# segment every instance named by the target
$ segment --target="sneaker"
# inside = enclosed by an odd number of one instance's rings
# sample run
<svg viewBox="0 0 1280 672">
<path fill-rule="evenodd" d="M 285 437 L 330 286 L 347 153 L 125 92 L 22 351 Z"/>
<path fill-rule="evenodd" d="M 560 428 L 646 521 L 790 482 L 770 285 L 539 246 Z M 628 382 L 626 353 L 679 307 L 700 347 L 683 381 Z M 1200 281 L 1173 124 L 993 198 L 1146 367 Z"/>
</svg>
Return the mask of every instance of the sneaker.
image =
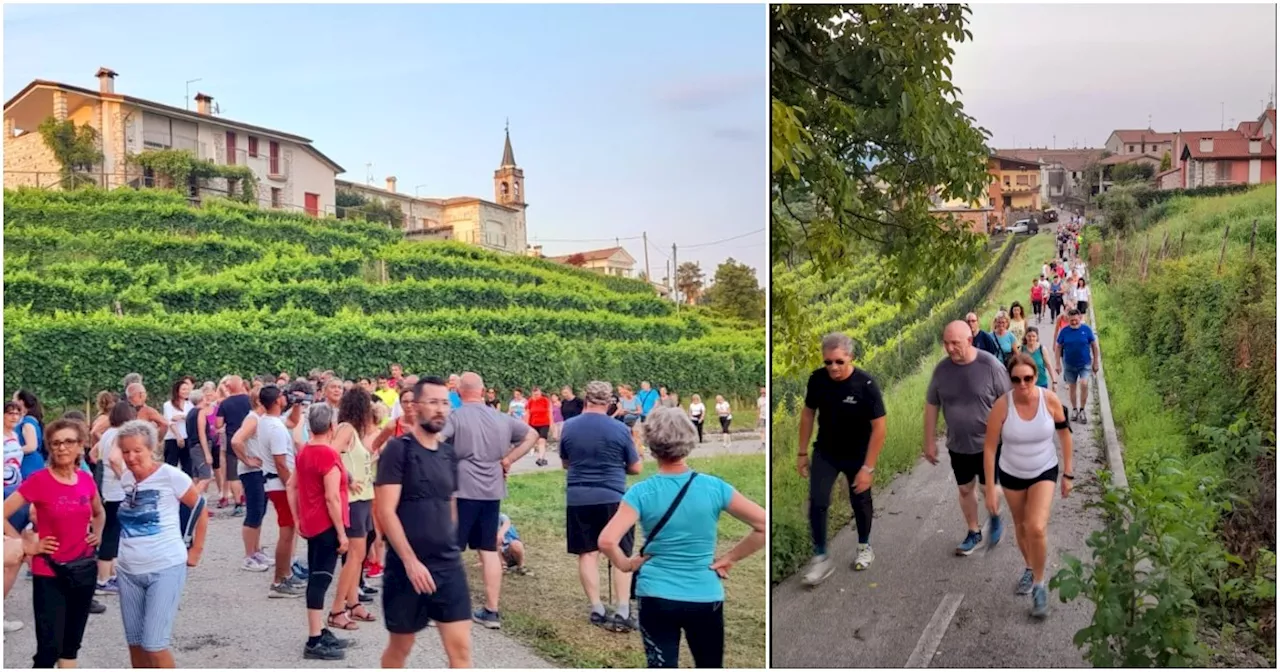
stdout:
<svg viewBox="0 0 1280 672">
<path fill-rule="evenodd" d="M 345 659 L 345 651 L 335 647 L 327 642 L 323 638 L 314 645 L 307 644 L 304 648 L 304 659 L 336 661 Z"/>
<path fill-rule="evenodd" d="M 975 531 L 969 531 L 963 542 L 956 548 L 956 554 L 962 556 L 967 556 L 971 555 L 981 542 L 982 538 L 981 532 Z"/>
<path fill-rule="evenodd" d="M 358 601 L 363 604 L 367 604 L 376 601 L 373 595 L 362 591 L 358 591 Z"/>
<path fill-rule="evenodd" d="M 266 567 L 275 567 L 275 561 L 273 557 L 269 556 L 263 551 L 259 551 L 252 556 L 258 563 L 263 565 Z"/>
<path fill-rule="evenodd" d="M 1082 408 L 1079 413 L 1078 421 L 1082 424 L 1088 424 L 1087 414 L 1086 410 Z"/>
<path fill-rule="evenodd" d="M 997 515 L 989 518 L 989 534 L 988 549 L 995 546 L 1001 541 L 1003 528 L 1001 517 Z"/>
<path fill-rule="evenodd" d="M 236 504 L 230 516 L 235 517 L 243 517 L 245 513 L 245 507 L 241 504 Z"/>
<path fill-rule="evenodd" d="M 111 595 L 117 595 L 119 592 L 118 581 L 116 577 L 112 577 L 105 581 L 98 581 L 96 587 L 95 594 L 100 596 Z"/>
<path fill-rule="evenodd" d="M 609 623 L 609 619 L 603 614 L 592 611 L 589 616 L 589 621 L 592 625 L 600 627 L 606 627 Z"/>
<path fill-rule="evenodd" d="M 229 501 L 227 497 L 222 497 L 218 500 L 217 507 L 219 509 L 226 509 L 229 505 Z"/>
<path fill-rule="evenodd" d="M 309 571 L 307 567 L 303 566 L 300 562 L 295 560 L 292 564 L 291 568 L 293 577 L 305 582 L 309 575 Z"/>
<path fill-rule="evenodd" d="M 474 612 L 473 617 L 473 621 L 489 629 L 497 630 L 501 628 L 500 614 L 496 611 L 492 611 L 483 606 Z"/>
<path fill-rule="evenodd" d="M 270 566 L 266 565 L 257 555 L 244 558 L 241 568 L 243 571 L 258 572 L 264 572 L 268 570 Z"/>
<path fill-rule="evenodd" d="M 1027 567 L 1016 585 L 1015 595 L 1026 595 L 1031 594 L 1034 583 L 1033 573 L 1031 569 Z"/>
<path fill-rule="evenodd" d="M 91 603 L 89 611 L 90 614 L 102 614 L 107 610 L 105 605 L 95 599 Z"/>
<path fill-rule="evenodd" d="M 368 585 L 362 584 L 359 588 L 360 592 L 370 595 L 376 595 L 380 592 L 379 589 Z"/>
<path fill-rule="evenodd" d="M 1048 612 L 1048 594 L 1047 587 L 1043 584 L 1038 584 L 1033 587 L 1031 592 L 1033 600 L 1033 605 L 1031 611 L 1032 616 L 1038 618 L 1043 618 L 1047 616 Z"/>
<path fill-rule="evenodd" d="M 356 645 L 356 641 L 352 639 L 343 639 L 336 637 L 330 629 L 324 627 L 320 636 L 322 643 L 328 644 L 334 648 L 342 650 L 352 648 Z"/>
<path fill-rule="evenodd" d="M 308 580 L 299 578 L 295 576 L 289 576 L 285 582 L 301 590 L 305 591 L 308 584 Z"/>
<path fill-rule="evenodd" d="M 269 587 L 268 597 L 273 598 L 295 598 L 302 597 L 305 593 L 305 588 L 301 588 L 287 580 L 278 583 L 274 583 Z"/>
<path fill-rule="evenodd" d="M 815 556 L 810 562 L 808 569 L 803 578 L 804 584 L 811 587 L 816 586 L 824 581 L 833 573 L 834 569 L 833 564 L 826 555 Z"/>
<path fill-rule="evenodd" d="M 369 579 L 380 579 L 383 574 L 383 565 L 375 562 L 371 564 L 371 567 L 365 576 Z"/>
<path fill-rule="evenodd" d="M 626 634 L 638 629 L 634 616 L 624 618 L 615 612 L 609 620 L 607 628 L 616 633 Z"/>
<path fill-rule="evenodd" d="M 16 621 L 4 620 L 3 627 L 4 633 L 11 633 L 20 630 L 24 627 L 24 623 L 21 621 Z"/>
<path fill-rule="evenodd" d="M 523 576 L 531 576 L 532 574 L 531 570 L 524 566 L 518 566 L 510 570 L 518 575 Z"/>
<path fill-rule="evenodd" d="M 875 558 L 874 552 L 869 543 L 867 544 L 860 544 L 858 554 L 852 567 L 856 571 L 861 571 L 866 569 L 871 565 Z"/>
</svg>

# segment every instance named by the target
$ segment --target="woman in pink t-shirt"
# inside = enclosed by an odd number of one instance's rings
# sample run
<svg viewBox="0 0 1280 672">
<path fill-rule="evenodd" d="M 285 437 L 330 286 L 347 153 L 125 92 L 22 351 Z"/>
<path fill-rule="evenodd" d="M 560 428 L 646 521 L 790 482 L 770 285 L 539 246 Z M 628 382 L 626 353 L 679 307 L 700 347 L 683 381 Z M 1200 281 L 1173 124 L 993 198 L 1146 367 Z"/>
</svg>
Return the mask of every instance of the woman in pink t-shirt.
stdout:
<svg viewBox="0 0 1280 672">
<path fill-rule="evenodd" d="M 84 422 L 60 419 L 49 424 L 45 432 L 45 444 L 50 456 L 46 467 L 32 474 L 4 501 L 5 535 L 15 537 L 20 534 L 7 519 L 29 502 L 36 522 L 38 538 L 29 541 L 26 552 L 31 558 L 37 648 L 33 663 L 34 668 L 74 667 L 96 589 L 92 580 L 84 587 L 74 586 L 57 577 L 47 558 L 58 564 L 70 563 L 87 557 L 93 559 L 106 519 L 105 511 L 92 476 L 78 468 L 90 433 Z"/>
</svg>

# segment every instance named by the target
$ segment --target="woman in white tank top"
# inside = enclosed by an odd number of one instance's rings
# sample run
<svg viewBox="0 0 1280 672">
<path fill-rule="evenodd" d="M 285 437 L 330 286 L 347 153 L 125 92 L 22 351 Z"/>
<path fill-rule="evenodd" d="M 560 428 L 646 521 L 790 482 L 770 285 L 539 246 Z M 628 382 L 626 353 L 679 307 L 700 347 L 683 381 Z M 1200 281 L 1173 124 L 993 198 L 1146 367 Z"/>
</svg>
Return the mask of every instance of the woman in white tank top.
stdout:
<svg viewBox="0 0 1280 672">
<path fill-rule="evenodd" d="M 1034 360 L 1025 353 L 1015 353 L 1008 365 L 1012 386 L 1011 392 L 995 401 L 988 419 L 984 450 L 987 506 L 992 515 L 998 514 L 997 483 L 1002 487 L 1015 526 L 1017 542 L 1025 562 L 1025 568 L 1017 584 L 1016 594 L 1032 596 L 1032 616 L 1042 618 L 1048 614 L 1048 597 L 1045 572 L 1047 556 L 1047 528 L 1054 496 L 1054 485 L 1061 473 L 1061 497 L 1068 497 L 1073 485 L 1071 433 L 1061 401 L 1056 395 L 1036 386 L 1037 368 Z M 1062 447 L 1061 466 L 1053 443 L 1055 431 Z"/>
</svg>

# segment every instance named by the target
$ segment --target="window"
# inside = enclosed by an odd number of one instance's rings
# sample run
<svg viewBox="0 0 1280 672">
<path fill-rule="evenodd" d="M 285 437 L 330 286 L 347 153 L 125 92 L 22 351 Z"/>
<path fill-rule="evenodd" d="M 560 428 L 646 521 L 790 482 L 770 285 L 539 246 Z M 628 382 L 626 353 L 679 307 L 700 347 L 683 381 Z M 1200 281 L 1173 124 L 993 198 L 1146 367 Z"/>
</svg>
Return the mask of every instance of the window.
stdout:
<svg viewBox="0 0 1280 672">
<path fill-rule="evenodd" d="M 271 207 L 277 209 L 281 207 L 281 197 L 282 193 L 280 188 L 272 187 L 271 190 Z"/>
<path fill-rule="evenodd" d="M 249 157 L 256 158 L 259 156 L 258 143 L 258 138 L 253 136 L 248 136 L 248 147 L 247 152 Z"/>
<path fill-rule="evenodd" d="M 280 170 L 280 163 L 279 159 L 280 151 L 279 143 L 275 141 L 270 141 L 269 146 L 269 174 L 274 175 L 278 175 L 282 174 Z"/>
<path fill-rule="evenodd" d="M 1027 175 L 1021 174 L 1016 176 L 1016 184 L 1020 186 L 1025 186 L 1029 184 L 1029 176 Z"/>
<path fill-rule="evenodd" d="M 232 131 L 226 132 L 227 150 L 226 165 L 236 165 L 236 133 Z"/>
<path fill-rule="evenodd" d="M 1003 186 L 1007 188 L 1011 186 L 1010 176 L 1004 174 L 1003 179 Z"/>
<path fill-rule="evenodd" d="M 1128 153 L 1134 153 L 1135 149 L 1135 145 L 1128 145 Z"/>
</svg>

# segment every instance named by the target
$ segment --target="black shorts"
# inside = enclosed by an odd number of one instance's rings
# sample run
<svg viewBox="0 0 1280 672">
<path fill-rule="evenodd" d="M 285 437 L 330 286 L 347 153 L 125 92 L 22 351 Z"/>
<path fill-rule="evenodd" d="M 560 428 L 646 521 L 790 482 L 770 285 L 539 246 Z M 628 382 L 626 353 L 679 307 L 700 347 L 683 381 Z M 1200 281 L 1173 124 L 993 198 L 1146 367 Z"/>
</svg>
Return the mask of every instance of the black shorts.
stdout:
<svg viewBox="0 0 1280 672">
<path fill-rule="evenodd" d="M 236 454 L 230 445 L 225 447 L 225 456 L 226 480 L 230 482 L 238 482 L 240 478 L 238 471 L 239 460 Z"/>
<path fill-rule="evenodd" d="M 97 559 L 103 561 L 109 561 L 117 558 L 121 533 L 121 527 L 118 516 L 118 512 L 122 502 L 103 501 L 106 519 L 97 553 Z"/>
<path fill-rule="evenodd" d="M 471 601 L 466 573 L 460 561 L 428 567 L 437 590 L 431 594 L 418 594 L 409 581 L 403 564 L 393 550 L 387 553 L 387 561 L 383 575 L 382 592 L 385 624 L 388 632 L 395 634 L 415 634 L 425 629 L 430 621 L 445 623 L 468 621 L 472 618 Z"/>
<path fill-rule="evenodd" d="M 1056 483 L 1059 475 L 1059 466 L 1057 465 L 1030 479 L 1024 479 L 1012 476 L 1001 470 L 997 463 L 997 480 L 1003 489 L 1014 491 L 1023 491 L 1027 490 L 1034 484 L 1041 481 L 1046 481 Z"/>
<path fill-rule="evenodd" d="M 497 535 L 499 527 L 500 500 L 476 500 L 457 498 L 457 531 L 459 548 L 464 551 L 468 548 L 484 551 L 498 551 Z"/>
<path fill-rule="evenodd" d="M 544 440 L 548 439 L 550 426 L 536 426 L 532 428 L 534 428 L 540 438 Z"/>
<path fill-rule="evenodd" d="M 612 518 L 619 507 L 619 503 L 566 506 L 566 528 L 567 550 L 569 554 L 578 555 L 598 551 L 598 537 Z M 621 538 L 620 547 L 626 556 L 631 556 L 634 542 L 634 527 Z"/>
<path fill-rule="evenodd" d="M 963 486 L 971 484 L 976 476 L 980 484 L 985 485 L 984 454 L 960 454 L 953 451 L 949 451 L 952 469 L 956 479 L 957 485 Z M 997 485 L 1001 482 L 997 468 Z M 997 463 L 999 459 L 999 447 L 997 453 Z"/>
<path fill-rule="evenodd" d="M 349 510 L 350 526 L 346 528 L 347 536 L 352 539 L 363 538 L 373 529 L 372 514 L 372 500 L 349 502 Z"/>
</svg>

